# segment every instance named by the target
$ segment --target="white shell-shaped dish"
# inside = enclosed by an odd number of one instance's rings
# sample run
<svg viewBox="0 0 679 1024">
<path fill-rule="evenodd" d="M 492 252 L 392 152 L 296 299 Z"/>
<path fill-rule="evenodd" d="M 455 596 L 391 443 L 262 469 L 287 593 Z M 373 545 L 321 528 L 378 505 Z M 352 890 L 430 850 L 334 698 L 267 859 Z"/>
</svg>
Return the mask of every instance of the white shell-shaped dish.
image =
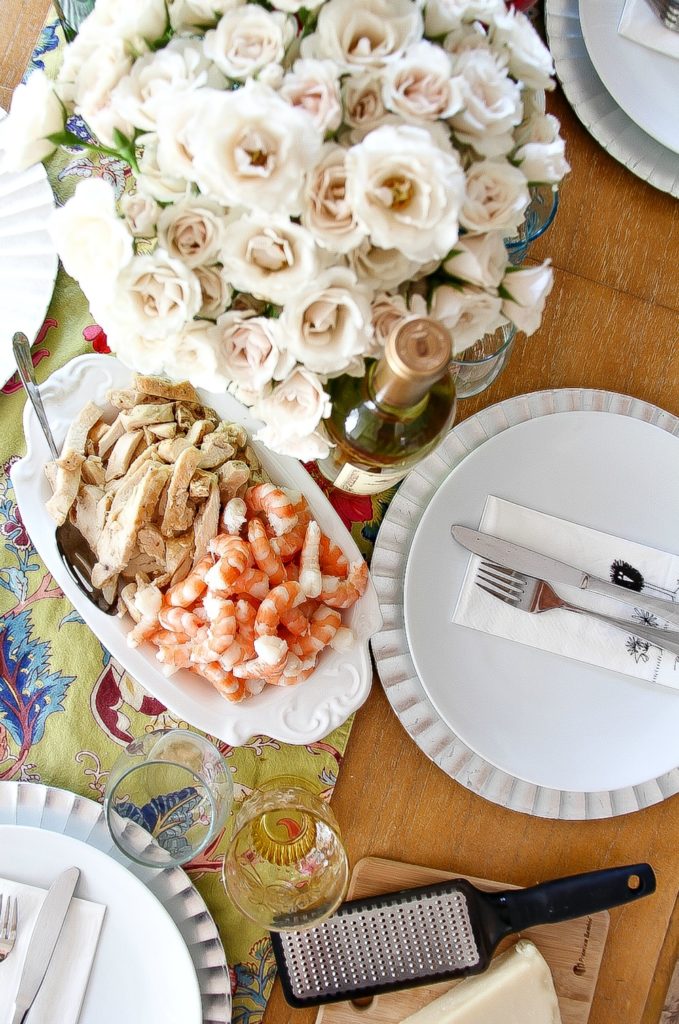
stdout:
<svg viewBox="0 0 679 1024">
<path fill-rule="evenodd" d="M 203 1024 L 230 1024 L 232 1016 L 230 981 L 224 952 L 217 928 L 202 898 L 183 871 L 175 866 L 160 870 L 139 865 L 128 859 L 113 843 L 100 804 L 65 790 L 40 784 L 8 781 L 0 784 L 0 825 L 33 827 L 69 836 L 97 849 L 120 863 L 145 884 L 166 910 L 181 933 L 194 965 L 201 995 Z"/>
<path fill-rule="evenodd" d="M 58 265 L 57 255 L 47 230 L 47 224 L 54 207 L 54 196 L 43 165 L 37 164 L 20 173 L 0 174 L 0 386 L 4 385 L 16 370 L 12 349 L 12 337 L 15 332 L 22 331 L 33 342 L 43 322 L 52 296 Z M 0 120 L 6 115 L 0 109 Z"/>
<path fill-rule="evenodd" d="M 679 198 L 679 154 L 672 152 L 641 129 L 620 107 L 605 88 L 592 63 L 585 45 L 580 24 L 578 0 L 545 0 L 545 23 L 549 45 L 554 61 L 556 72 L 566 97 L 584 126 L 606 151 L 638 177 L 660 190 Z"/>
<path fill-rule="evenodd" d="M 263 692 L 239 704 L 230 704 L 200 676 L 185 670 L 166 678 L 150 644 L 131 649 L 125 641 L 131 622 L 104 614 L 75 586 L 60 558 L 55 541 L 55 527 L 44 506 L 51 493 L 43 470 L 50 453 L 32 408 L 28 402 L 23 413 L 27 455 L 12 468 L 12 480 L 24 523 L 45 564 L 90 628 L 125 669 L 175 714 L 200 729 L 232 745 L 241 745 L 254 735 L 264 734 L 284 742 L 303 745 L 319 740 L 341 724 L 368 698 L 372 677 L 368 640 L 382 623 L 378 600 L 372 581 L 358 603 L 344 613 L 344 621 L 355 633 L 355 643 L 348 652 L 324 651 L 314 674 L 299 687 L 266 687 Z M 49 378 L 40 391 L 58 447 L 63 441 L 69 424 L 89 399 L 104 407 L 108 389 L 130 386 L 131 374 L 115 357 L 92 354 L 73 359 Z M 273 481 L 304 493 L 322 530 L 341 547 L 351 562 L 361 558 L 360 551 L 324 494 L 297 460 L 272 454 L 261 446 L 254 445 L 265 469 Z M 246 409 L 230 395 L 199 392 L 203 401 L 214 408 L 223 419 L 241 422 L 251 434 L 258 426 Z"/>
</svg>

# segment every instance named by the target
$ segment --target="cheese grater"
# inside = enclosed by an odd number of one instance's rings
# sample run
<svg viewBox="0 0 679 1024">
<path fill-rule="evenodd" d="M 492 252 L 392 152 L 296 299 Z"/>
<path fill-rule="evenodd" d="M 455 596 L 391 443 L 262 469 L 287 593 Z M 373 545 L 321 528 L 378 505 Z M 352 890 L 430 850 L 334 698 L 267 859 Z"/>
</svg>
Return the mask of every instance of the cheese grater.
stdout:
<svg viewBox="0 0 679 1024">
<path fill-rule="evenodd" d="M 630 902 L 655 891 L 655 875 L 647 863 L 574 875 L 524 889 L 484 892 L 462 878 L 393 893 L 346 902 L 328 920 L 308 930 L 271 933 L 272 941 L 284 994 L 289 1004 L 298 1008 L 351 999 L 365 998 L 389 991 L 460 977 L 485 970 L 497 945 L 505 936 L 539 924 L 556 923 Z"/>
</svg>

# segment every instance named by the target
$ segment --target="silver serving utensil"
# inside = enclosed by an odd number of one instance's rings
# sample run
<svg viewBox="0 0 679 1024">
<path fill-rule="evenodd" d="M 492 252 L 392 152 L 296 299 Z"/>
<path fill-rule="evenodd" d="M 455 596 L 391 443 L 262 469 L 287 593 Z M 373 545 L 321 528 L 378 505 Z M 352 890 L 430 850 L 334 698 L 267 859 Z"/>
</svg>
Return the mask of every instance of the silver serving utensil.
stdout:
<svg viewBox="0 0 679 1024">
<path fill-rule="evenodd" d="M 111 603 L 100 588 L 95 587 L 92 582 L 92 571 L 97 561 L 97 557 L 81 533 L 67 518 L 64 523 L 56 527 L 55 536 L 57 547 L 63 562 L 73 580 L 82 592 L 101 610 L 108 614 L 115 614 L 117 603 L 116 597 Z M 59 458 L 59 451 L 50 428 L 41 398 L 32 363 L 30 342 L 23 332 L 16 332 L 13 337 L 13 349 L 20 379 L 32 404 L 52 455 L 55 460 Z"/>
<path fill-rule="evenodd" d="M 11 1024 L 23 1024 L 43 982 L 60 935 L 68 909 L 80 875 L 80 869 L 72 867 L 62 873 L 51 886 L 43 903 L 31 934 L 30 941 L 16 996 Z"/>
<path fill-rule="evenodd" d="M 0 920 L 0 963 L 4 961 L 13 949 L 16 938 L 17 930 L 17 898 L 10 896 L 4 898 L 0 892 L 0 915 L 2 915 L 4 905 L 4 915 Z"/>
</svg>

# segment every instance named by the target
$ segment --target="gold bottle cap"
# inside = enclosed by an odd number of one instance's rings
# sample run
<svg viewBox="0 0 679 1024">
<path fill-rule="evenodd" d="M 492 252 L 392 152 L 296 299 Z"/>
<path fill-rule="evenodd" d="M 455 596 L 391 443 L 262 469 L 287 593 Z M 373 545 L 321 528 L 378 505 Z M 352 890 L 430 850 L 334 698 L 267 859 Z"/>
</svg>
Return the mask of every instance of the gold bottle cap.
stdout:
<svg viewBox="0 0 679 1024">
<path fill-rule="evenodd" d="M 385 356 L 392 373 L 406 380 L 433 383 L 440 377 L 450 362 L 452 351 L 452 343 L 450 333 L 441 322 L 432 318 L 424 317 L 415 317 L 396 326 L 387 339 L 385 346 Z"/>
</svg>

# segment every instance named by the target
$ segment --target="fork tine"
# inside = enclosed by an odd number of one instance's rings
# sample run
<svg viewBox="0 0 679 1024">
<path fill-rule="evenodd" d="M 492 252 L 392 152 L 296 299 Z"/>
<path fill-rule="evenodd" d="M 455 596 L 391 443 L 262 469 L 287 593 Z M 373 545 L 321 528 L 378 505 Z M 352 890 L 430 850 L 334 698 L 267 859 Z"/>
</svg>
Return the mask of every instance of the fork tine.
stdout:
<svg viewBox="0 0 679 1024">
<path fill-rule="evenodd" d="M 477 578 L 493 586 L 504 593 L 514 596 L 519 597 L 523 590 L 523 588 L 520 584 L 506 580 L 488 572 L 478 571 Z"/>
<path fill-rule="evenodd" d="M 18 913 L 18 899 L 15 897 L 13 901 L 13 909 L 10 922 L 8 939 L 12 942 L 15 940 L 17 931 Z"/>
<path fill-rule="evenodd" d="M 492 596 L 501 600 L 502 601 L 512 605 L 518 602 L 519 595 L 507 592 L 505 593 L 499 593 L 497 589 L 492 589 L 484 585 L 476 579 L 474 584 L 479 587 L 479 588 Z"/>
<path fill-rule="evenodd" d="M 486 560 L 482 560 L 481 567 L 508 578 L 520 584 L 525 585 L 527 581 L 527 577 L 523 574 L 517 571 Z"/>
<path fill-rule="evenodd" d="M 8 939 L 9 923 L 9 916 L 11 903 L 11 899 L 8 897 L 6 901 L 4 914 L 1 927 L 0 928 L 0 937 L 4 940 Z"/>
</svg>

